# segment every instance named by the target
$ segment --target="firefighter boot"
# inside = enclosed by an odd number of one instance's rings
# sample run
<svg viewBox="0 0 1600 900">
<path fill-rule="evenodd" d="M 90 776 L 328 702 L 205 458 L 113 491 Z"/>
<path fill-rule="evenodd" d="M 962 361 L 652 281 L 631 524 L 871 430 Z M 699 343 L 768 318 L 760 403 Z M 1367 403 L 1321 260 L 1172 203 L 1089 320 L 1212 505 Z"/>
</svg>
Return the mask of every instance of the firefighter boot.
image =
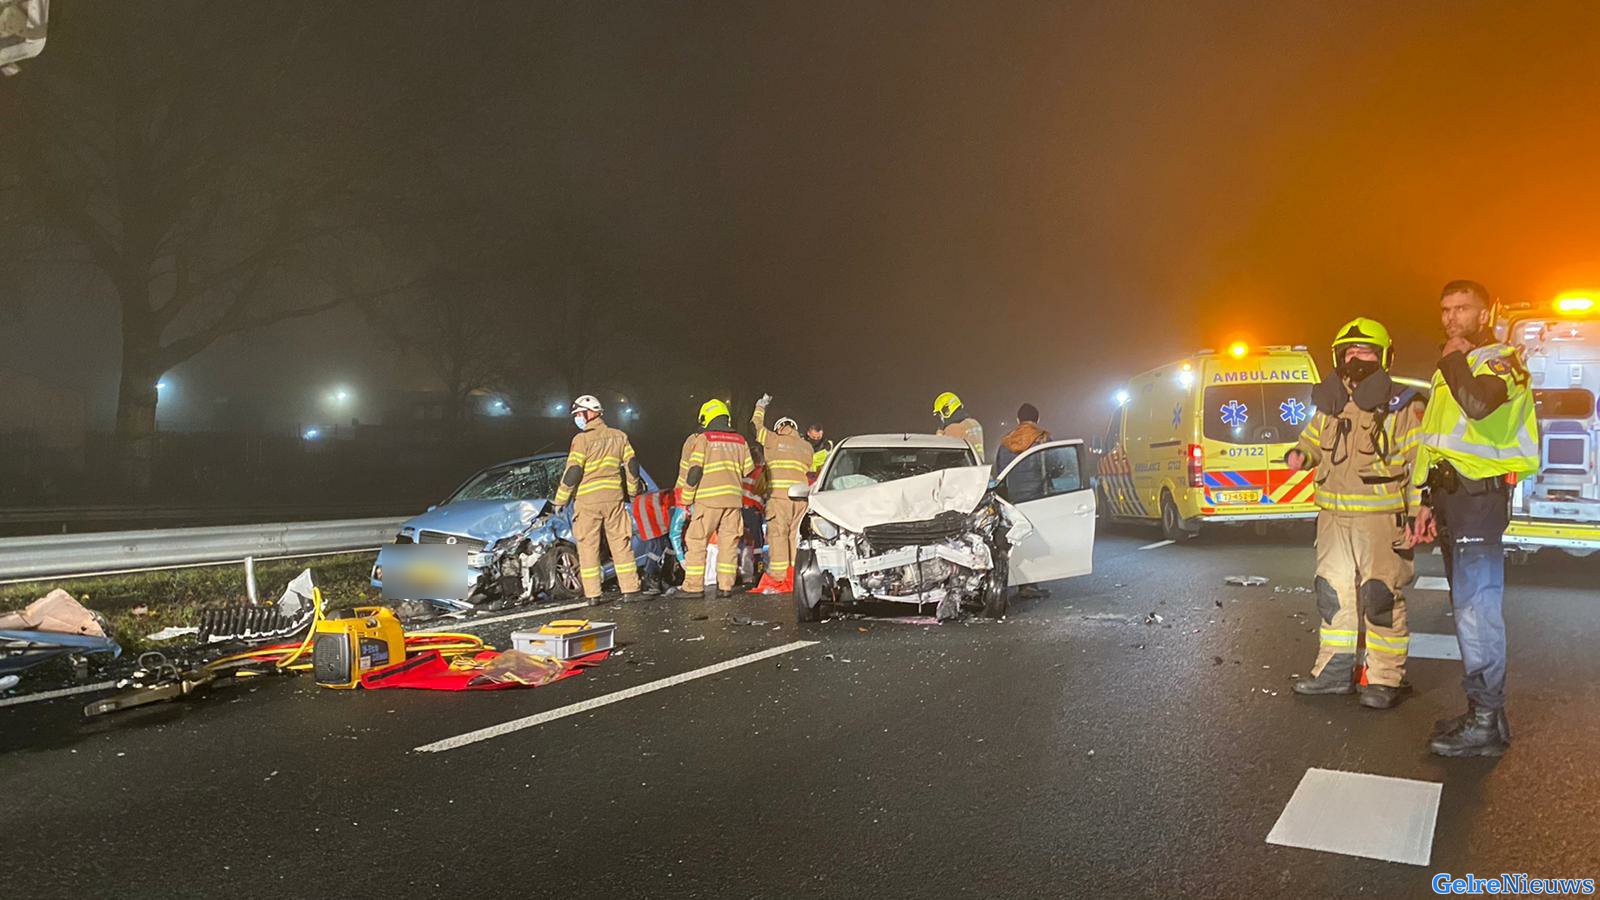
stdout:
<svg viewBox="0 0 1600 900">
<path fill-rule="evenodd" d="M 1467 720 L 1453 731 L 1432 738 L 1428 747 L 1432 753 L 1445 757 L 1502 756 L 1509 747 L 1509 726 L 1504 723 L 1504 711 L 1484 708 L 1473 707 Z"/>
<path fill-rule="evenodd" d="M 1400 689 L 1386 685 L 1368 684 L 1360 686 L 1359 691 L 1360 696 L 1359 701 L 1361 706 L 1374 709 L 1389 709 L 1399 703 Z"/>
<path fill-rule="evenodd" d="M 1293 686 L 1294 692 L 1304 695 L 1345 694 L 1354 693 L 1355 689 L 1352 681 L 1355 659 L 1353 654 L 1337 654 L 1330 659 L 1320 672 L 1313 677 L 1296 681 Z"/>
</svg>

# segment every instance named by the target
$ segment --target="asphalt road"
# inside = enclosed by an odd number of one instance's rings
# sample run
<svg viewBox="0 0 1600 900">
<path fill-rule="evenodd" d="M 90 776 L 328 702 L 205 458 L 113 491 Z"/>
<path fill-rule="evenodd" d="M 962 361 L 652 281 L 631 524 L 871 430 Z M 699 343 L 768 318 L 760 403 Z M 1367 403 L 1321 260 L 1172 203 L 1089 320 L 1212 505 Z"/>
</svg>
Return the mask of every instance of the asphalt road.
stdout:
<svg viewBox="0 0 1600 900">
<path fill-rule="evenodd" d="M 1593 751 L 1600 742 L 1600 562 L 1547 555 L 1510 573 L 1512 751 L 1501 760 L 1438 760 L 1424 749 L 1432 720 L 1460 712 L 1459 662 L 1414 660 L 1414 694 L 1392 712 L 1361 710 L 1352 697 L 1300 698 L 1287 688 L 1315 655 L 1309 536 L 1226 531 L 1152 549 L 1146 532 L 1112 528 L 1099 534 L 1094 575 L 1052 585 L 1050 598 L 1019 602 L 1007 619 L 936 627 L 870 618 L 797 626 L 787 598 L 658 602 L 606 610 L 619 624 L 624 651 L 590 672 L 543 689 L 467 694 L 322 691 L 304 677 L 264 683 L 111 723 L 81 721 L 82 697 L 0 710 L 0 896 L 288 896 L 603 892 L 613 896 L 1429 896 L 1434 872 L 1600 877 L 1600 780 Z M 1265 838 L 1309 767 L 1418 779 L 1443 784 L 1430 864 L 1418 866 L 1266 844 Z M 432 753 L 416 748 L 798 641 L 817 643 L 509 733 Z M 1451 632 L 1444 593 L 1416 589 L 1409 598 L 1414 632 Z M 481 628 L 493 644 L 536 617 Z M 1263 587 L 1225 586 L 1228 574 L 1266 575 Z M 1440 574 L 1438 557 L 1424 558 L 1421 574 Z M 735 612 L 768 624 L 731 625 Z"/>
</svg>

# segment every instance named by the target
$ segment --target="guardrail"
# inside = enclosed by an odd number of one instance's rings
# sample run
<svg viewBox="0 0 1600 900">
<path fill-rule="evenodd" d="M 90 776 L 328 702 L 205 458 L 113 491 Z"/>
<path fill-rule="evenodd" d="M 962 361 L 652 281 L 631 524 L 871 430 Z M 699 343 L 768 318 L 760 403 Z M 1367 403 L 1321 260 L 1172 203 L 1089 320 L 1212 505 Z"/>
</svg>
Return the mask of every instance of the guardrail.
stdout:
<svg viewBox="0 0 1600 900">
<path fill-rule="evenodd" d="M 264 524 L 0 538 L 0 583 L 49 578 L 84 577 L 200 565 L 222 564 L 370 549 L 391 541 L 405 518 L 368 518 L 309 522 L 283 522 Z"/>
</svg>

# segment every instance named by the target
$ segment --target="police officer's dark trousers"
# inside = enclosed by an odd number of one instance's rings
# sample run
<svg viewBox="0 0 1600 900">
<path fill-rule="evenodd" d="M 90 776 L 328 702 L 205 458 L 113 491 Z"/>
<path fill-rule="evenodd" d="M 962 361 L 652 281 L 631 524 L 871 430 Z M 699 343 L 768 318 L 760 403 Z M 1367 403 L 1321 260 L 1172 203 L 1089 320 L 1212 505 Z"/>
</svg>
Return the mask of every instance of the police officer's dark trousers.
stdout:
<svg viewBox="0 0 1600 900">
<path fill-rule="evenodd" d="M 1471 704 L 1476 708 L 1500 710 L 1505 706 L 1507 646 L 1503 609 L 1504 581 L 1504 555 L 1502 536 L 1508 522 L 1508 493 L 1503 481 L 1486 485 L 1455 485 L 1448 491 L 1432 490 L 1432 503 L 1439 520 L 1439 541 L 1447 578 L 1464 669 L 1463 688 Z"/>
</svg>

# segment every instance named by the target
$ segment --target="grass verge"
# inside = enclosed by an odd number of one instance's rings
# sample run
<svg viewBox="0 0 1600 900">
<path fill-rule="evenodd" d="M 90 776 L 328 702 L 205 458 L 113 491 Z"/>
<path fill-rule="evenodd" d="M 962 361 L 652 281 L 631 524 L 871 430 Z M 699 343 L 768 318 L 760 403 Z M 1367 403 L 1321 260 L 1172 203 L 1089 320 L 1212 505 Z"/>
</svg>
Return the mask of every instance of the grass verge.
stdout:
<svg viewBox="0 0 1600 900">
<path fill-rule="evenodd" d="M 124 656 L 163 646 L 147 640 L 147 636 L 169 626 L 197 625 L 199 609 L 247 602 L 244 568 L 241 563 L 62 581 L 48 579 L 0 586 L 0 613 L 15 610 L 59 587 L 109 620 L 112 637 L 124 648 Z M 309 567 L 330 609 L 378 603 L 378 593 L 369 582 L 374 553 L 354 553 L 329 556 L 259 562 L 255 566 L 259 597 L 266 602 L 275 601 L 289 581 Z"/>
</svg>

